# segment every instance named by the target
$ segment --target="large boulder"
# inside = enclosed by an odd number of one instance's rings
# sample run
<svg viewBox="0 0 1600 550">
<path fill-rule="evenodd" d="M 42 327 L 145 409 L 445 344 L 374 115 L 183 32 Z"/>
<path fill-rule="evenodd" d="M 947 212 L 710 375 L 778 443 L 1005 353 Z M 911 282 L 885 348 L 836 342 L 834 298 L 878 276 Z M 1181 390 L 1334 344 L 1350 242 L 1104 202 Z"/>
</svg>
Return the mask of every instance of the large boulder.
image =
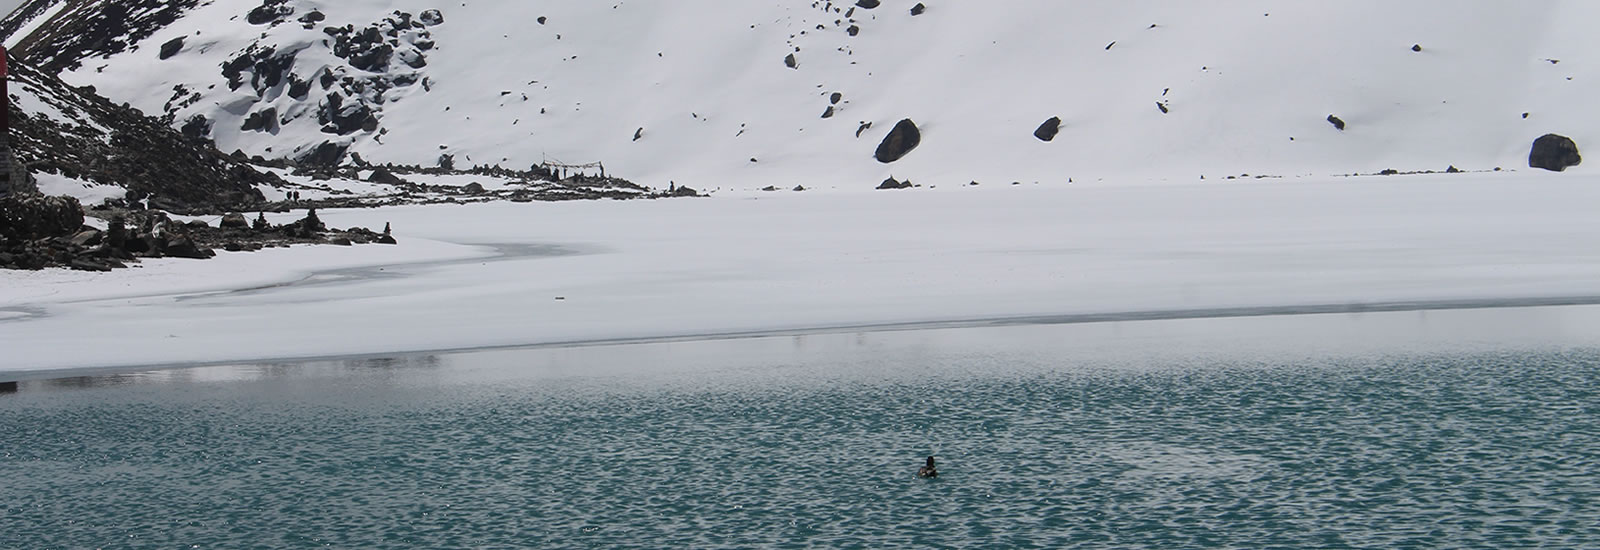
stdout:
<svg viewBox="0 0 1600 550">
<path fill-rule="evenodd" d="M 1533 144 L 1529 159 L 1529 167 L 1538 168 L 1559 172 L 1563 171 L 1567 168 L 1581 164 L 1582 159 L 1577 146 L 1573 140 L 1567 137 L 1555 134 L 1547 134 L 1536 139 Z"/>
<path fill-rule="evenodd" d="M 880 144 L 875 153 L 875 158 L 880 162 L 885 164 L 894 162 L 900 159 L 920 145 L 921 137 L 920 131 L 913 121 L 909 119 L 903 119 L 896 125 Z"/>
</svg>

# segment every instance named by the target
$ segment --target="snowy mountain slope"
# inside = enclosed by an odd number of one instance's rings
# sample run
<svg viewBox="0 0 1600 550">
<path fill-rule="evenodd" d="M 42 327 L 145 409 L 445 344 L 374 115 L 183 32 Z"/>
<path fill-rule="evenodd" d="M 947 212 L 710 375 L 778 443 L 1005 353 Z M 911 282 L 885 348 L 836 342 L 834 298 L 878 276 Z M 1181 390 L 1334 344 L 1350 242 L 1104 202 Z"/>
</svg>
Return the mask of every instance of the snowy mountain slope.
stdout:
<svg viewBox="0 0 1600 550">
<path fill-rule="evenodd" d="M 1211 2 L 926 2 L 925 12 L 912 16 L 913 0 L 886 0 L 874 9 L 799 0 L 568 1 L 306 0 L 217 0 L 178 9 L 170 25 L 150 10 L 120 35 L 85 10 L 115 2 L 81 0 L 22 41 L 24 58 L 70 68 L 61 76 L 216 140 L 220 149 L 296 159 L 327 141 L 376 162 L 431 164 L 448 154 L 460 165 L 526 166 L 548 159 L 575 162 L 604 161 L 610 171 L 657 186 L 670 181 L 701 187 L 824 186 L 868 189 L 890 174 L 928 186 L 1140 176 L 1186 181 L 1240 174 L 1293 175 L 1458 168 L 1524 167 L 1532 139 L 1551 131 L 1594 143 L 1600 112 L 1588 100 L 1600 82 L 1600 39 L 1586 29 L 1600 4 L 1571 0 L 1541 3 L 1428 1 L 1277 2 L 1250 0 Z M 922 146 L 890 165 L 872 158 L 879 141 L 904 117 L 922 128 Z M 71 30 L 99 29 L 100 50 L 45 47 L 39 37 L 68 35 Z M 1062 132 L 1049 143 L 1032 135 L 1051 116 L 1062 119 Z M 1325 120 L 1331 114 L 1348 124 L 1341 131 Z"/>
<path fill-rule="evenodd" d="M 191 139 L 136 110 L 118 105 L 23 63 L 11 63 L 9 91 L 12 95 L 10 144 L 19 160 L 25 163 L 43 191 L 52 195 L 73 195 L 91 207 L 111 198 L 151 198 L 151 203 L 175 212 L 223 210 L 256 206 L 264 200 L 260 189 L 281 181 L 276 177 L 260 172 L 200 142 Z"/>
</svg>

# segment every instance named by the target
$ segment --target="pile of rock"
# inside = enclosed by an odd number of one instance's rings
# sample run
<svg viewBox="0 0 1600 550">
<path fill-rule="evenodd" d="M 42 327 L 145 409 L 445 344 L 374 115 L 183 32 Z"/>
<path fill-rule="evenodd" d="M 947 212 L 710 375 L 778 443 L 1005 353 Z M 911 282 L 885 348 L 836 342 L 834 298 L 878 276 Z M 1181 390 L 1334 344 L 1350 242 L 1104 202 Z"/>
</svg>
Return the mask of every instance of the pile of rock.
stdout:
<svg viewBox="0 0 1600 550">
<path fill-rule="evenodd" d="M 202 221 L 178 222 L 159 211 L 123 211 L 112 214 L 105 230 L 86 226 L 80 205 L 74 198 L 33 196 L 0 198 L 0 268 L 33 270 L 60 267 L 89 271 L 109 271 L 146 258 L 175 258 L 204 259 L 215 257 L 217 247 L 234 253 L 301 244 L 397 244 L 387 225 L 381 233 L 362 228 L 343 230 L 329 229 L 311 210 L 305 218 L 288 224 L 273 226 L 261 215 L 252 224 L 241 214 L 228 214 L 216 228 Z"/>
</svg>

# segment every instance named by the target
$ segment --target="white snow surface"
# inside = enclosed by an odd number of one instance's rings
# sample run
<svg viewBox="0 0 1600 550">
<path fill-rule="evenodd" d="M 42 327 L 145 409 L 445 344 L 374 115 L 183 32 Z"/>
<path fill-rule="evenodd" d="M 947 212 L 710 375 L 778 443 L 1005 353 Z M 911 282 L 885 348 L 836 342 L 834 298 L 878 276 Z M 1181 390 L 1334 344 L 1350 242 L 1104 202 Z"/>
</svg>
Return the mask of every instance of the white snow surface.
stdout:
<svg viewBox="0 0 1600 550">
<path fill-rule="evenodd" d="M 708 199 L 414 206 L 319 213 L 329 225 L 378 227 L 392 221 L 400 246 L 327 246 L 222 254 L 209 261 L 161 260 L 107 274 L 0 271 L 0 370 L 19 371 L 252 360 L 724 334 L 1033 316 L 1320 304 L 1600 296 L 1600 216 L 1600 178 L 1535 172 L 1353 178 L 1315 178 L 1179 184 L 1142 183 L 993 185 L 877 192 L 727 193 Z M 277 214 L 280 223 L 304 213 Z"/>
<path fill-rule="evenodd" d="M 286 157 L 326 140 L 347 141 L 368 161 L 431 165 L 446 152 L 461 166 L 494 164 L 522 168 L 548 158 L 573 163 L 604 161 L 609 172 L 652 186 L 683 185 L 745 189 L 830 184 L 871 187 L 889 175 L 935 185 L 1092 181 L 1112 176 L 1187 181 L 1245 173 L 1287 176 L 1522 166 L 1534 138 L 1555 131 L 1584 145 L 1599 143 L 1600 35 L 1591 31 L 1600 2 L 1557 0 L 1537 3 L 1478 0 L 1287 2 L 1266 0 L 1073 2 L 1054 0 L 1015 0 L 1002 3 L 928 1 L 924 15 L 909 15 L 915 0 L 885 0 L 877 10 L 856 9 L 858 37 L 845 33 L 849 4 L 791 0 L 576 1 L 288 0 L 296 13 L 277 27 L 251 26 L 243 16 L 260 0 L 214 0 L 124 54 L 90 61 L 64 79 L 162 114 L 177 84 L 203 93 L 203 100 L 175 112 L 175 124 L 199 113 L 217 121 L 219 149 Z M 301 52 L 292 72 L 310 81 L 325 67 L 343 67 L 325 46 L 321 25 L 367 25 L 398 9 L 414 13 L 441 8 L 446 22 L 426 29 L 438 44 L 419 73 L 431 82 L 386 91 L 379 131 L 340 137 L 322 133 L 314 114 L 326 93 L 316 84 L 308 101 L 293 100 L 280 86 L 259 99 L 248 86 L 229 92 L 218 67 L 254 44 Z M 871 158 L 879 142 L 900 118 L 914 119 L 923 129 L 922 147 L 890 166 Z M 272 132 L 236 132 L 244 117 L 271 106 L 291 122 Z M 1048 144 L 1030 134 L 1052 115 L 1064 119 L 1061 135 Z M 159 44 L 186 35 L 183 53 L 158 62 Z M 314 9 L 329 18 L 310 30 L 293 21 Z M 833 91 L 844 96 L 833 119 L 820 119 Z M 1324 120 L 1331 113 L 1349 123 L 1342 133 Z M 782 62 L 792 52 L 799 61 L 794 70 Z M 874 125 L 856 138 L 859 123 Z"/>
<path fill-rule="evenodd" d="M 46 195 L 57 196 L 70 196 L 76 198 L 86 207 L 94 206 L 102 203 L 109 199 L 120 199 L 126 197 L 126 189 L 119 186 L 100 184 L 45 172 L 34 174 L 39 191 Z"/>
</svg>

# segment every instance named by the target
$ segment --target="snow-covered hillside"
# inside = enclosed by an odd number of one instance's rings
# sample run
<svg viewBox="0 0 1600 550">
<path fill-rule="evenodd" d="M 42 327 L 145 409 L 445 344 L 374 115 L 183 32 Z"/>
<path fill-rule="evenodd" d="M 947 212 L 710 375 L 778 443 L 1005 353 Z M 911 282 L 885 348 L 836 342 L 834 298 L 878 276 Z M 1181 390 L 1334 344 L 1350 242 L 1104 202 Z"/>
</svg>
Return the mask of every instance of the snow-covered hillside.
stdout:
<svg viewBox="0 0 1600 550">
<path fill-rule="evenodd" d="M 926 185 L 1065 181 L 1136 175 L 1186 181 L 1242 174 L 1285 176 L 1407 170 L 1523 168 L 1532 139 L 1551 131 L 1594 143 L 1600 115 L 1590 100 L 1600 79 L 1600 38 L 1587 29 L 1600 4 L 1577 0 L 1526 3 L 1473 1 L 1210 2 L 1017 0 L 1003 3 L 931 0 L 914 16 L 915 0 L 845 3 L 805 0 L 556 1 L 294 0 L 215 0 L 202 2 L 75 2 L 75 33 L 17 38 L 26 60 L 69 69 L 61 76 L 215 139 L 221 150 L 293 158 L 331 141 L 376 162 L 432 164 L 448 154 L 459 164 L 522 167 L 549 159 L 571 162 L 604 161 L 611 171 L 646 183 L 745 188 L 820 184 L 869 188 L 891 175 Z M 921 147 L 890 165 L 876 161 L 873 151 L 898 120 L 910 118 L 922 131 Z M 115 3 L 132 30 L 110 39 L 84 30 L 114 27 L 92 11 Z M 1047 143 L 1033 133 L 1052 116 L 1061 119 L 1060 134 Z M 1332 114 L 1347 124 L 1341 131 L 1327 120 Z M 64 15 L 41 32 L 70 23 Z"/>
</svg>

